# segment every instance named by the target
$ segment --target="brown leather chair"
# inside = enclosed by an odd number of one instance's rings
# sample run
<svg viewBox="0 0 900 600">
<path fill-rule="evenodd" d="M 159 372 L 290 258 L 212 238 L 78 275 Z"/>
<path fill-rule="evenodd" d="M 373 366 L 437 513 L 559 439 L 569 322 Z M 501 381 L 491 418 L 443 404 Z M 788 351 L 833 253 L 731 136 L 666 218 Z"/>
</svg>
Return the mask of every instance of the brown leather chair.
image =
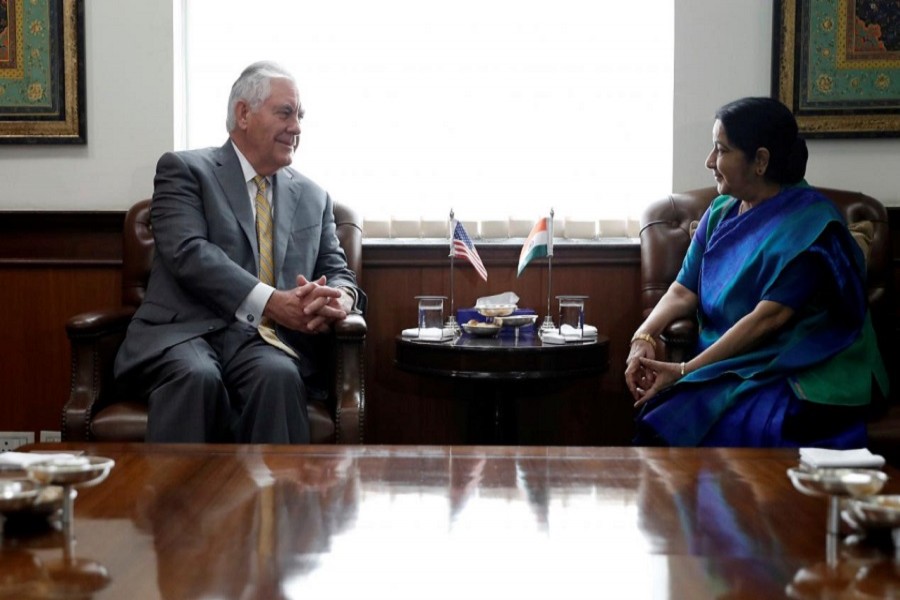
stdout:
<svg viewBox="0 0 900 600">
<path fill-rule="evenodd" d="M 691 239 L 694 228 L 711 202 L 718 194 L 714 186 L 672 195 L 654 202 L 645 209 L 641 219 L 641 300 L 643 316 L 647 316 L 677 276 Z M 817 189 L 832 200 L 843 214 L 852 230 L 869 228 L 864 222 L 871 222 L 871 238 L 868 242 L 867 265 L 867 292 L 872 316 L 884 360 L 890 365 L 893 348 L 887 339 L 893 329 L 891 304 L 889 297 L 892 275 L 890 234 L 887 211 L 879 201 L 862 193 L 828 188 Z M 900 412 L 886 401 L 873 407 L 873 418 L 869 428 L 871 449 L 900 459 Z M 663 348 L 669 361 L 678 362 L 689 359 L 696 341 L 697 325 L 695 320 L 683 319 L 670 324 L 662 335 Z"/>
<path fill-rule="evenodd" d="M 127 212 L 123 229 L 122 307 L 80 314 L 68 320 L 66 327 L 71 346 L 71 390 L 62 415 L 62 439 L 66 441 L 143 441 L 147 424 L 147 405 L 140 400 L 119 395 L 113 376 L 113 362 L 131 318 L 143 299 L 153 258 L 154 242 L 150 225 L 149 199 L 137 203 Z M 331 373 L 331 388 L 326 402 L 312 401 L 308 407 L 312 443 L 363 443 L 365 407 L 363 359 L 367 326 L 361 315 L 349 315 L 346 320 L 335 324 L 333 339 L 333 369 Z M 349 267 L 361 278 L 361 222 L 354 210 L 335 202 L 334 211 L 339 241 L 346 254 Z"/>
</svg>

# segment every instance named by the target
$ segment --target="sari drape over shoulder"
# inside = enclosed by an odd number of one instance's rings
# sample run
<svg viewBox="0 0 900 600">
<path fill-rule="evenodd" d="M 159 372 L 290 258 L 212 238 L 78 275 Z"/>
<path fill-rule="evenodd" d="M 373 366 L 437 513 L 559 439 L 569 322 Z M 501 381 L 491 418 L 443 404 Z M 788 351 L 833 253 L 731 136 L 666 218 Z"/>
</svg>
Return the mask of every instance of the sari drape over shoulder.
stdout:
<svg viewBox="0 0 900 600">
<path fill-rule="evenodd" d="M 834 413 L 836 407 L 860 407 L 871 402 L 873 377 L 886 394 L 887 380 L 869 317 L 865 286 L 865 259 L 837 209 L 828 199 L 806 185 L 788 188 L 743 214 L 738 214 L 738 200 L 726 195 L 715 199 L 699 224 L 677 280 L 697 295 L 700 331 L 697 353 L 704 351 L 765 299 L 791 306 L 795 312 L 791 321 L 751 351 L 697 369 L 647 403 L 639 415 L 637 442 L 651 438 L 670 445 L 794 446 L 814 442 L 818 445 L 838 447 L 859 444 L 860 426 L 865 437 L 861 411 L 847 411 L 854 416 L 843 430 L 815 432 L 816 423 L 802 423 L 798 438 L 795 421 L 814 403 Z"/>
</svg>

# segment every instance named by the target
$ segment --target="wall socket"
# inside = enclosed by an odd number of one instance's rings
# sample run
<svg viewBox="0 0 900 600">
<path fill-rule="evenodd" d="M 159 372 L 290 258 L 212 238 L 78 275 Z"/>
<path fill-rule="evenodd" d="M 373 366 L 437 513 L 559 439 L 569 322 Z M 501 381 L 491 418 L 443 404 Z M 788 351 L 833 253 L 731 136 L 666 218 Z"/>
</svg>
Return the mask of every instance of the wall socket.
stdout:
<svg viewBox="0 0 900 600">
<path fill-rule="evenodd" d="M 14 450 L 20 446 L 34 442 L 34 432 L 8 432 L 0 432 L 0 452 L 5 452 Z"/>
<path fill-rule="evenodd" d="M 52 443 L 61 442 L 61 432 L 59 431 L 41 430 L 39 433 L 39 439 L 41 443 Z"/>
</svg>

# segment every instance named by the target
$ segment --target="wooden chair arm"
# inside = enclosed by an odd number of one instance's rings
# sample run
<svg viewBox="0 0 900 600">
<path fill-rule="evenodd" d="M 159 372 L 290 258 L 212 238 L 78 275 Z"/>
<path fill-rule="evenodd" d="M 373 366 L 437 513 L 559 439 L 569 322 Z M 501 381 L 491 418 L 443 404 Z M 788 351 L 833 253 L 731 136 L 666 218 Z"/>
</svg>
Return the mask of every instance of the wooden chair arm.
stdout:
<svg viewBox="0 0 900 600">
<path fill-rule="evenodd" d="M 77 338 L 96 339 L 110 333 L 117 333 L 126 329 L 137 308 L 130 306 L 82 313 L 74 316 L 67 321 L 66 328 L 69 339 Z"/>
<path fill-rule="evenodd" d="M 360 444 L 364 442 L 365 403 L 364 353 L 367 324 L 361 315 L 351 314 L 344 320 L 336 323 L 334 327 L 335 337 L 335 368 L 334 395 L 336 399 L 335 414 L 335 439 L 337 443 Z"/>
<path fill-rule="evenodd" d="M 92 416 L 96 411 L 113 392 L 113 365 L 116 353 L 124 338 L 127 327 L 135 311 L 135 307 L 123 307 L 115 309 L 83 313 L 73 317 L 65 324 L 71 350 L 71 380 L 69 397 L 63 409 L 61 437 L 65 441 L 85 441 L 91 439 L 90 425 Z"/>
</svg>

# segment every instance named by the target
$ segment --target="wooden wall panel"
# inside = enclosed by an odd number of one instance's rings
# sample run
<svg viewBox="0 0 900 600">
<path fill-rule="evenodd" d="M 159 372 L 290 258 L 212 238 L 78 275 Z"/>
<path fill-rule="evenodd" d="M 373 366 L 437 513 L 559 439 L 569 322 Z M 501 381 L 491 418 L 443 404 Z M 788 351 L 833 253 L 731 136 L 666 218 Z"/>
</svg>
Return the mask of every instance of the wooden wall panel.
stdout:
<svg viewBox="0 0 900 600">
<path fill-rule="evenodd" d="M 6 317 L 0 338 L 2 357 L 0 364 L 0 400 L 4 409 L 0 412 L 0 431 L 21 431 L 60 430 L 61 410 L 68 396 L 70 353 L 64 327 L 67 320 L 76 313 L 104 306 L 116 306 L 119 302 L 120 268 L 25 267 L 21 268 L 2 266 L 0 270 L 0 304 Z"/>
</svg>

